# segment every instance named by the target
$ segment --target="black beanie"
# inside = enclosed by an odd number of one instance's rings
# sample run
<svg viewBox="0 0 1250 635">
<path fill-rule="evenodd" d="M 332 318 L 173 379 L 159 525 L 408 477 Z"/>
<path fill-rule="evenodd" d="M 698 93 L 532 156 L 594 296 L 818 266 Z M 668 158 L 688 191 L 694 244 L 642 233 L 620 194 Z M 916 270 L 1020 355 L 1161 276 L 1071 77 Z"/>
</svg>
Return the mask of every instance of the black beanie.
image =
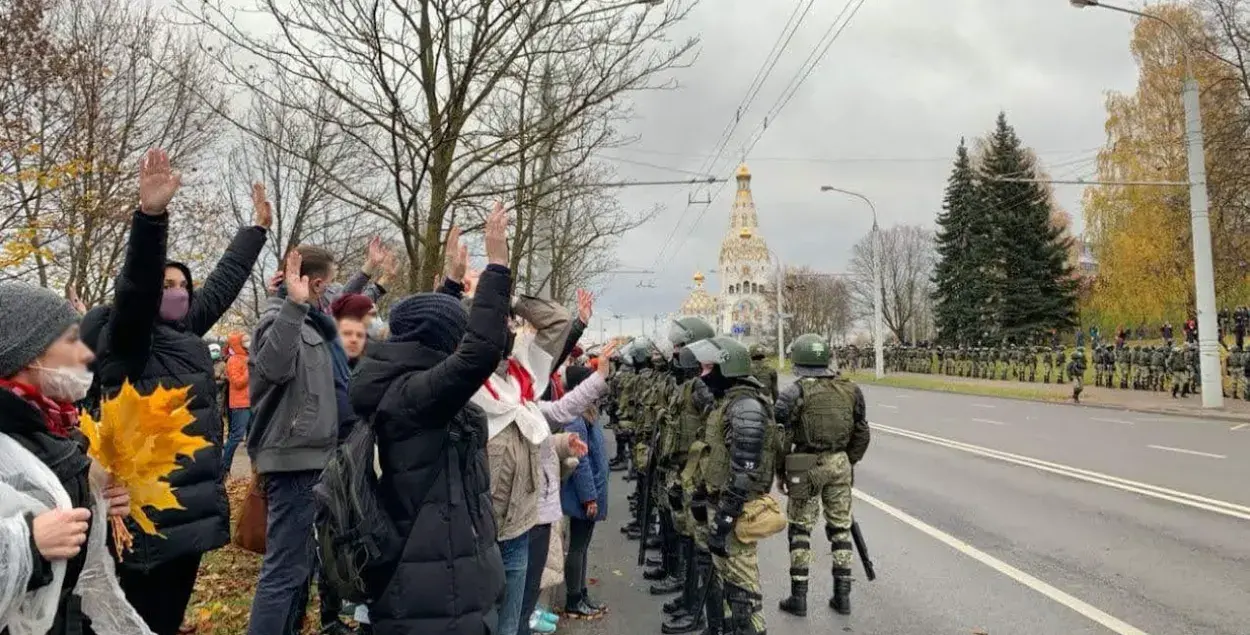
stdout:
<svg viewBox="0 0 1250 635">
<path fill-rule="evenodd" d="M 454 351 L 466 331 L 468 316 L 456 298 L 442 293 L 419 293 L 399 301 L 391 308 L 389 317 L 390 335 L 389 342 L 416 342 L 435 350 L 449 354 Z"/>
<path fill-rule="evenodd" d="M 564 373 L 566 390 L 571 390 L 591 375 L 594 371 L 587 366 L 570 366 L 566 368 Z"/>
</svg>

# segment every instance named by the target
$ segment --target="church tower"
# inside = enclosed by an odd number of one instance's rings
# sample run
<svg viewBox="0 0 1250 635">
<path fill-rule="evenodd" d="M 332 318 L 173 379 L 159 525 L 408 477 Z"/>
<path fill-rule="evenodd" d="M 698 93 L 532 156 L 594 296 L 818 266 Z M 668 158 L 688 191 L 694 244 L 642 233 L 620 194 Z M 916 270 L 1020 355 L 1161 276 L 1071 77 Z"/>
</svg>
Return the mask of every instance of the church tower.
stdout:
<svg viewBox="0 0 1250 635">
<path fill-rule="evenodd" d="M 764 296 L 772 274 L 768 246 L 759 234 L 757 212 L 751 189 L 751 174 L 746 164 L 741 164 L 736 171 L 737 188 L 728 230 L 722 242 L 719 258 L 720 299 L 721 311 L 720 327 L 723 332 L 753 340 L 765 334 L 772 320 L 772 312 Z"/>
</svg>

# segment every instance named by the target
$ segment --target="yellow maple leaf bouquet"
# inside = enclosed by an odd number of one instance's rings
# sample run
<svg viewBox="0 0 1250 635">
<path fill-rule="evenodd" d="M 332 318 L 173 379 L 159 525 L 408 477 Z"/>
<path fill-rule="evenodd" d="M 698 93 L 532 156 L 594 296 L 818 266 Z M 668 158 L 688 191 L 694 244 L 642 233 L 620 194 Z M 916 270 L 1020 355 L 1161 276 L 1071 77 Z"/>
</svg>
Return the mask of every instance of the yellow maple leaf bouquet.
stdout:
<svg viewBox="0 0 1250 635">
<path fill-rule="evenodd" d="M 177 457 L 190 455 L 212 444 L 205 438 L 184 434 L 183 429 L 195 420 L 188 408 L 190 387 L 170 389 L 159 386 L 149 395 L 143 397 L 127 380 L 116 397 L 102 401 L 99 421 L 84 413 L 81 417 L 81 430 L 90 442 L 89 455 L 119 484 L 125 487 L 130 497 L 130 516 L 143 533 L 163 537 L 144 509 L 149 508 L 156 510 L 184 509 L 177 500 L 168 479 L 179 467 Z M 132 546 L 133 538 L 120 516 L 111 519 L 117 553 L 119 557 Z"/>
</svg>

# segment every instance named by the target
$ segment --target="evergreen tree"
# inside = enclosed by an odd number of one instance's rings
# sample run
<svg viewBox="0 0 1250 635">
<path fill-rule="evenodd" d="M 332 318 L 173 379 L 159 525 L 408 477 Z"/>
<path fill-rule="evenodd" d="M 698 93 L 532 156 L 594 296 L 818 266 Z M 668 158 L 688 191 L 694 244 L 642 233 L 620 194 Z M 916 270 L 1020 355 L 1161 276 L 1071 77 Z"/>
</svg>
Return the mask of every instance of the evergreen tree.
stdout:
<svg viewBox="0 0 1250 635">
<path fill-rule="evenodd" d="M 943 201 L 943 211 L 938 215 L 936 237 L 938 260 L 933 276 L 935 287 L 935 321 L 939 340 L 951 344 L 976 344 L 985 328 L 994 322 L 988 303 L 994 289 L 985 273 L 991 270 L 994 256 L 992 219 L 986 213 L 974 170 L 965 141 L 961 138 Z"/>
<path fill-rule="evenodd" d="M 1028 179 L 1037 178 L 1035 162 L 1007 121 L 1005 113 L 1000 113 L 994 131 L 988 139 L 988 149 L 980 167 L 980 193 L 994 228 L 992 236 L 993 266 L 988 272 L 988 282 L 992 289 L 989 303 L 996 317 L 996 338 L 1019 343 L 1030 341 L 1053 329 L 1065 329 L 1075 323 L 1077 284 L 1068 261 L 1069 238 L 1052 223 L 1053 207 L 1048 192 L 1037 183 L 1005 182 L 997 179 L 1001 177 Z"/>
</svg>

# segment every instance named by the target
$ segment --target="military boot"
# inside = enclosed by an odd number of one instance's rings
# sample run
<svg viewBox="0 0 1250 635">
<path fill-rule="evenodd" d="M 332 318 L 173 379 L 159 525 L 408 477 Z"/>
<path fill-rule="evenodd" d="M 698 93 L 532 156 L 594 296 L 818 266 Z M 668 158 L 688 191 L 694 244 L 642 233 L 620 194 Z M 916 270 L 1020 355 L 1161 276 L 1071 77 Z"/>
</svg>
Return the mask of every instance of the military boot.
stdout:
<svg viewBox="0 0 1250 635">
<path fill-rule="evenodd" d="M 766 631 L 761 628 L 756 628 L 754 617 L 756 609 L 756 602 L 759 596 L 745 589 L 726 584 L 724 590 L 726 602 L 729 606 L 731 614 L 729 620 L 732 630 L 728 631 L 732 635 L 766 635 Z"/>
<path fill-rule="evenodd" d="M 688 563 L 695 563 L 686 567 L 686 585 L 680 600 L 683 604 L 681 612 L 674 614 L 671 620 L 662 624 L 661 632 L 667 635 L 693 633 L 703 628 L 704 620 L 703 604 L 707 580 L 711 572 L 711 563 L 710 554 L 695 554 L 692 540 L 686 554 Z"/>
<path fill-rule="evenodd" d="M 848 576 L 838 576 L 834 578 L 834 594 L 828 605 L 836 612 L 842 615 L 849 615 L 851 612 L 850 595 L 852 578 Z"/>
<path fill-rule="evenodd" d="M 680 537 L 679 542 L 684 562 L 685 575 L 684 579 L 685 583 L 680 596 L 662 605 L 662 613 L 676 618 L 685 617 L 695 612 L 700 584 L 700 565 L 695 554 L 693 539 L 688 537 Z"/>
<path fill-rule="evenodd" d="M 804 581 L 792 580 L 791 585 L 792 590 L 790 597 L 784 599 L 778 604 L 781 611 L 804 618 L 807 614 L 807 604 L 808 582 Z"/>
<path fill-rule="evenodd" d="M 665 576 L 649 588 L 650 595 L 667 595 L 681 592 L 684 587 L 684 561 L 678 540 L 666 537 L 662 551 L 662 558 L 667 560 L 662 566 Z"/>
<path fill-rule="evenodd" d="M 661 565 L 644 570 L 643 574 L 644 580 L 655 581 L 661 581 L 670 578 L 674 572 L 674 545 L 669 541 L 665 540 L 661 540 Z M 659 539 L 659 537 L 652 535 L 647 539 L 655 538 Z"/>
<path fill-rule="evenodd" d="M 707 582 L 707 590 L 705 594 L 706 627 L 700 635 L 727 635 L 724 611 L 724 601 L 721 583 L 713 571 L 709 571 L 709 578 Z"/>
</svg>

